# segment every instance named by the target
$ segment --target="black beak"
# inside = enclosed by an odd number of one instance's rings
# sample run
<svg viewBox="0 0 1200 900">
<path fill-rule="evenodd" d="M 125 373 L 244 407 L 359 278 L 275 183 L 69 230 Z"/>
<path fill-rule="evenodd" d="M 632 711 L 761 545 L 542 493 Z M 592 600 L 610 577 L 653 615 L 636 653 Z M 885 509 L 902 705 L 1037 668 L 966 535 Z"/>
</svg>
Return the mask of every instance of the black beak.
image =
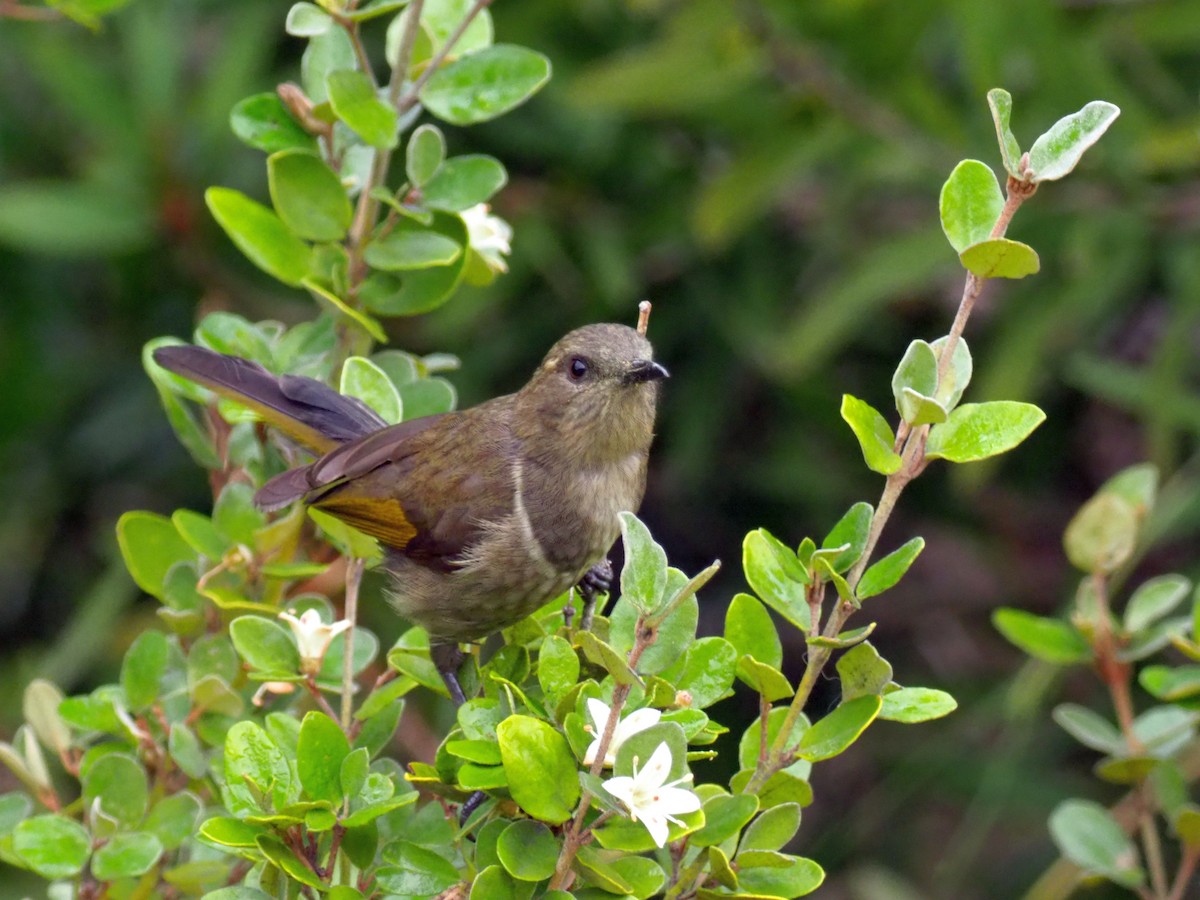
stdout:
<svg viewBox="0 0 1200 900">
<path fill-rule="evenodd" d="M 652 360 L 635 360 L 624 377 L 625 383 L 630 384 L 644 383 L 669 378 L 669 372 L 660 364 Z"/>
</svg>

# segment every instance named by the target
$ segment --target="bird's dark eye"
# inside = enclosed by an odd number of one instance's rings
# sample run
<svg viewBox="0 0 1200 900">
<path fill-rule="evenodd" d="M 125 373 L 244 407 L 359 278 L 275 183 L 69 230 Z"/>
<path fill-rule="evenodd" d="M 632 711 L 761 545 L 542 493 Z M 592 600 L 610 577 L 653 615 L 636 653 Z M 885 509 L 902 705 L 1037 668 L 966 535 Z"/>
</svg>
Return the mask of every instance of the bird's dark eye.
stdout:
<svg viewBox="0 0 1200 900">
<path fill-rule="evenodd" d="M 577 382 L 582 381 L 589 371 L 589 362 L 585 359 L 579 356 L 571 358 L 567 367 L 569 376 L 571 380 Z"/>
</svg>

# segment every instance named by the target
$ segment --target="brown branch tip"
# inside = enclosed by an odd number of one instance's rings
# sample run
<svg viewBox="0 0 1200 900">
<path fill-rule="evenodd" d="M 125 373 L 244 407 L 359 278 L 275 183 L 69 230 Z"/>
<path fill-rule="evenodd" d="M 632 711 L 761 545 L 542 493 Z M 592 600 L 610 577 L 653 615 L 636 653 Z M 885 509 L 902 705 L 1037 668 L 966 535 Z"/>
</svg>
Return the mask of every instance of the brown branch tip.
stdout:
<svg viewBox="0 0 1200 900">
<path fill-rule="evenodd" d="M 649 317 L 652 309 L 652 305 L 648 300 L 643 300 L 638 304 L 639 314 L 637 328 L 638 333 L 643 336 L 647 334 Z"/>
</svg>

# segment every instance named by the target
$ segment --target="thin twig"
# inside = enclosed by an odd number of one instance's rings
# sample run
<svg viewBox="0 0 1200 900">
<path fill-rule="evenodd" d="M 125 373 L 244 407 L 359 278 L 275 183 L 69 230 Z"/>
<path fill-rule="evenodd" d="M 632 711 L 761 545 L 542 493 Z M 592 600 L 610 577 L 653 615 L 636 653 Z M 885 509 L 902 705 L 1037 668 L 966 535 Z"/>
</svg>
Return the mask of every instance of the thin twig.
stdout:
<svg viewBox="0 0 1200 900">
<path fill-rule="evenodd" d="M 343 731 L 350 730 L 353 707 L 354 679 L 354 637 L 357 625 L 357 614 L 359 590 L 364 568 L 364 560 L 356 557 L 347 565 L 344 616 L 352 625 L 345 632 L 344 654 L 342 680 L 341 715 L 340 721 Z"/>
<path fill-rule="evenodd" d="M 475 18 L 485 9 L 490 6 L 493 0 L 475 0 L 474 4 L 442 46 L 429 61 L 422 73 L 397 102 L 397 109 L 401 116 L 416 104 L 420 91 L 447 58 Z"/>
</svg>

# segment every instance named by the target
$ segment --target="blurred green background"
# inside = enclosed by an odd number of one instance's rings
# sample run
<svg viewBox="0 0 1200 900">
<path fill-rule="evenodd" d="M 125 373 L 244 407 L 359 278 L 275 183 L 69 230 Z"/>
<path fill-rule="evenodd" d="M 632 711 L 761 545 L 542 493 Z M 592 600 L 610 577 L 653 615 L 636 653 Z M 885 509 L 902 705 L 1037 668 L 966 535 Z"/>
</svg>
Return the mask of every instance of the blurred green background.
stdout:
<svg viewBox="0 0 1200 900">
<path fill-rule="evenodd" d="M 1045 186 L 1020 212 L 1009 234 L 1039 250 L 1043 272 L 1025 281 L 990 285 L 967 332 L 977 365 L 968 399 L 1027 399 L 1045 407 L 1050 421 L 1000 466 L 934 467 L 909 490 L 883 539 L 884 551 L 919 533 L 929 546 L 905 583 L 867 609 L 881 624 L 872 642 L 893 662 L 899 682 L 947 688 L 961 700 L 955 716 L 915 729 L 880 723 L 848 754 L 819 767 L 800 838 L 831 874 L 821 897 L 1017 897 L 1055 857 L 1044 820 L 1059 798 L 1083 794 L 1110 801 L 1089 776 L 1091 757 L 1048 721 L 1048 705 L 1064 698 L 1107 709 L 1086 671 L 1064 680 L 1023 660 L 991 630 L 989 612 L 1000 603 L 1052 614 L 1074 588 L 1058 539 L 1072 512 L 1109 473 L 1146 458 L 1171 477 L 1161 542 L 1143 568 L 1197 574 L 1200 299 L 1200 5 L 1192 2 L 781 0 L 499 0 L 493 8 L 498 40 L 526 44 L 552 57 L 555 78 L 528 106 L 494 123 L 448 133 L 451 152 L 490 152 L 508 165 L 512 181 L 493 206 L 516 227 L 510 274 L 423 317 L 389 323 L 394 345 L 416 352 L 452 351 L 465 362 L 453 377 L 465 405 L 519 386 L 554 338 L 594 320 L 635 321 L 637 300 L 652 299 L 655 351 L 670 369 L 644 515 L 676 565 L 692 572 L 718 556 L 728 565 L 708 591 L 707 634 L 718 631 L 728 597 L 744 587 L 738 566 L 743 533 L 763 525 L 794 546 L 806 533 L 819 538 L 854 500 L 875 500 L 883 483 L 867 471 L 837 409 L 843 391 L 888 407 L 890 373 L 910 340 L 946 332 L 964 276 L 937 223 L 937 191 L 956 161 L 971 156 L 1001 169 L 984 93 L 998 85 L 1014 94 L 1014 130 L 1025 147 L 1057 118 L 1096 98 L 1118 103 L 1123 115 L 1070 179 Z M 22 684 L 41 674 L 70 692 L 113 677 L 125 645 L 155 618 L 118 562 L 112 524 L 125 509 L 208 508 L 208 485 L 173 439 L 139 359 L 142 343 L 162 333 L 186 337 L 200 314 L 217 309 L 293 322 L 313 316 L 312 303 L 250 267 L 206 214 L 202 189 L 216 183 L 266 197 L 263 158 L 232 138 L 227 113 L 239 98 L 297 78 L 301 42 L 283 35 L 284 0 L 136 0 L 93 33 L 74 25 L 0 21 L 0 647 L 0 737 L 12 733 Z M 367 618 L 386 638 L 399 628 L 377 602 Z M 812 700 L 816 716 L 837 701 L 832 680 Z M 721 721 L 745 716 L 741 697 L 716 710 Z M 789 673 L 801 670 L 801 647 L 793 647 Z"/>
</svg>

